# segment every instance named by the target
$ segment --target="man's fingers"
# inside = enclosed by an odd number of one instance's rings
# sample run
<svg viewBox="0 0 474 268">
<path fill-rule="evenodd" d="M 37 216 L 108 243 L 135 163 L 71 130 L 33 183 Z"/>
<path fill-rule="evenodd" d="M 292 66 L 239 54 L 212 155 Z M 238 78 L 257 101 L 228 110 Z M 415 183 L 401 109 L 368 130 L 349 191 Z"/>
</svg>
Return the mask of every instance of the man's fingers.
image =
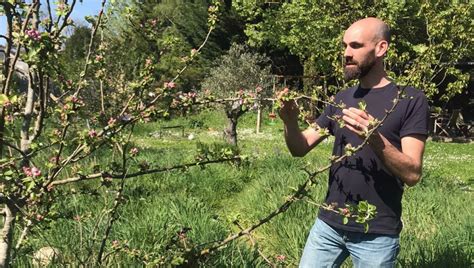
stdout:
<svg viewBox="0 0 474 268">
<path fill-rule="evenodd" d="M 357 121 L 357 120 L 346 115 L 345 114 L 342 118 L 345 122 L 347 124 L 354 127 L 359 128 L 361 125 L 361 123 Z"/>
<path fill-rule="evenodd" d="M 357 130 L 356 129 L 349 125 L 346 125 L 347 128 L 351 131 L 357 133 L 355 134 L 359 134 L 361 132 Z"/>
<path fill-rule="evenodd" d="M 286 88 L 284 89 L 277 94 L 277 99 L 281 99 L 284 95 L 288 94 L 289 90 L 290 89 Z"/>
<path fill-rule="evenodd" d="M 369 117 L 367 113 L 359 109 L 352 107 L 351 107 L 348 109 L 347 110 L 363 118 L 364 119 L 369 120 Z"/>
<path fill-rule="evenodd" d="M 358 122 L 362 121 L 358 119 L 364 119 L 360 117 L 360 116 L 349 109 L 343 109 L 342 111 L 345 117 L 346 116 L 348 118 L 352 119 Z M 348 122 L 351 123 L 353 122 Z"/>
</svg>

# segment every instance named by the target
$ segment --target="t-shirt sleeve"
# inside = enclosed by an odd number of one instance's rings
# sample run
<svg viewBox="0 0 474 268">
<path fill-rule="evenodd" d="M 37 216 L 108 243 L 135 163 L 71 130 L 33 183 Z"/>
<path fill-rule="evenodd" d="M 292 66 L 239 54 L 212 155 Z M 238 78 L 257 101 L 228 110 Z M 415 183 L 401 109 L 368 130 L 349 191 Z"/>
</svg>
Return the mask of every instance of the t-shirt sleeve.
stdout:
<svg viewBox="0 0 474 268">
<path fill-rule="evenodd" d="M 327 105 L 324 110 L 322 114 L 316 119 L 316 124 L 321 128 L 327 128 L 332 136 L 333 135 L 334 135 L 333 131 L 333 127 L 334 121 L 329 117 L 333 116 L 335 108 L 331 105 Z"/>
<path fill-rule="evenodd" d="M 429 113 L 429 107 L 428 102 L 426 97 L 421 91 L 416 94 L 408 100 L 407 108 L 400 132 L 400 138 L 411 134 L 417 134 L 428 135 Z"/>
</svg>

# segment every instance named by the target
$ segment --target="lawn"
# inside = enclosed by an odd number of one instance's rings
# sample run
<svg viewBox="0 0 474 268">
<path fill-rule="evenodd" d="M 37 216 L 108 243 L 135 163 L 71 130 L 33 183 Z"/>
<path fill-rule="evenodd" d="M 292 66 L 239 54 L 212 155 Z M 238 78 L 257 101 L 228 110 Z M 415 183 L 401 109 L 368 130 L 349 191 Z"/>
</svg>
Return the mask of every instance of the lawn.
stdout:
<svg viewBox="0 0 474 268">
<path fill-rule="evenodd" d="M 239 124 L 239 144 L 242 154 L 249 156 L 241 165 L 219 164 L 203 167 L 194 167 L 135 178 L 125 181 L 124 195 L 106 247 L 104 265 L 121 267 L 151 265 L 164 261 L 179 263 L 180 257 L 192 251 L 192 245 L 204 247 L 210 242 L 224 238 L 240 229 L 235 222 L 244 227 L 263 217 L 283 203 L 295 187 L 307 179 L 303 167 L 313 170 L 327 163 L 331 150 L 331 142 L 323 143 L 304 158 L 293 158 L 289 154 L 284 143 L 281 124 L 277 119 L 273 124 L 265 118 L 261 134 L 254 134 L 255 116 L 247 114 Z M 449 144 L 428 142 L 425 153 L 423 179 L 417 186 L 406 189 L 403 202 L 403 216 L 404 228 L 401 235 L 400 267 L 467 267 L 473 264 L 473 237 L 472 190 L 474 178 L 474 144 Z M 55 189 L 58 203 L 50 217 L 32 230 L 25 247 L 18 252 L 13 265 L 24 266 L 31 264 L 33 253 L 42 247 L 49 246 L 57 248 L 61 254 L 58 264 L 93 266 L 107 222 L 107 212 L 113 205 L 119 181 L 109 184 L 97 181 Z M 308 232 L 315 219 L 318 208 L 309 202 L 298 201 L 286 212 L 255 231 L 250 239 L 245 237 L 203 260 L 200 265 L 208 267 L 267 267 L 262 255 L 278 265 L 292 267 L 297 265 Z M 141 149 L 136 162 L 148 161 L 154 167 L 164 167 L 194 161 L 197 143 L 221 142 L 225 119 L 217 112 L 205 112 L 199 115 L 163 122 L 150 123 L 139 127 L 133 143 Z M 326 189 L 327 174 L 322 174 L 311 188 L 311 199 L 322 202 Z M 112 162 L 115 156 L 97 154 L 88 164 L 106 166 Z M 179 129 L 164 129 L 163 126 L 184 126 L 184 137 Z"/>
</svg>

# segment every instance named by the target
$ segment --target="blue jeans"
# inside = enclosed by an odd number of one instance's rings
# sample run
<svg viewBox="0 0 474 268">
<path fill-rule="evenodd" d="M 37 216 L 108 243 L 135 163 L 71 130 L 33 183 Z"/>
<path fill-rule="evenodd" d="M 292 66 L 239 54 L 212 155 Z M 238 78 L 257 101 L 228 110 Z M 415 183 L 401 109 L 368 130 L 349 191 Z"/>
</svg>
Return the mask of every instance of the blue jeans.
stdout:
<svg viewBox="0 0 474 268">
<path fill-rule="evenodd" d="M 385 268 L 394 267 L 399 250 L 399 235 L 389 235 L 369 234 L 356 232 L 344 231 L 330 226 L 318 218 L 311 230 L 304 249 L 299 268 L 339 267 L 350 254 L 354 267 L 361 268 L 381 267 Z"/>
</svg>

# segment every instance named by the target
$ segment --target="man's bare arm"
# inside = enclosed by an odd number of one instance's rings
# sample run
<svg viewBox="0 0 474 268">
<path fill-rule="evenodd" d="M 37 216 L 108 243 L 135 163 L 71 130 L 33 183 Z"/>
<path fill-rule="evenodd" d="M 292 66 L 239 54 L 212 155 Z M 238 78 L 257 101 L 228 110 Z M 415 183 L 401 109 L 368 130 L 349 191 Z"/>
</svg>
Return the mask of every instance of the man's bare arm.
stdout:
<svg viewBox="0 0 474 268">
<path fill-rule="evenodd" d="M 296 104 L 293 100 L 288 101 L 281 101 L 281 107 L 279 110 L 279 117 L 283 120 L 284 124 L 284 135 L 287 146 L 290 152 L 294 156 L 301 157 L 305 155 L 325 138 L 325 136 L 321 136 L 318 131 L 312 128 L 309 128 L 304 131 L 301 131 L 298 124 L 298 118 L 299 110 Z M 288 89 L 285 89 L 278 94 L 278 99 L 282 100 L 282 97 L 289 93 Z"/>
<path fill-rule="evenodd" d="M 369 138 L 369 144 L 373 150 L 382 161 L 387 168 L 396 176 L 400 178 L 403 182 L 409 186 L 413 186 L 419 182 L 422 174 L 422 161 L 426 137 L 423 135 L 416 135 L 406 136 L 401 139 L 402 147 L 401 151 L 390 143 L 384 136 L 377 132 Z"/>
<path fill-rule="evenodd" d="M 284 129 L 285 133 L 285 139 L 287 146 L 289 150 L 292 155 L 300 157 L 304 156 L 312 149 L 323 140 L 324 140 L 325 136 L 321 136 L 318 131 L 312 128 L 309 128 L 303 131 L 300 130 L 297 121 L 293 123 L 285 123 Z"/>
</svg>

